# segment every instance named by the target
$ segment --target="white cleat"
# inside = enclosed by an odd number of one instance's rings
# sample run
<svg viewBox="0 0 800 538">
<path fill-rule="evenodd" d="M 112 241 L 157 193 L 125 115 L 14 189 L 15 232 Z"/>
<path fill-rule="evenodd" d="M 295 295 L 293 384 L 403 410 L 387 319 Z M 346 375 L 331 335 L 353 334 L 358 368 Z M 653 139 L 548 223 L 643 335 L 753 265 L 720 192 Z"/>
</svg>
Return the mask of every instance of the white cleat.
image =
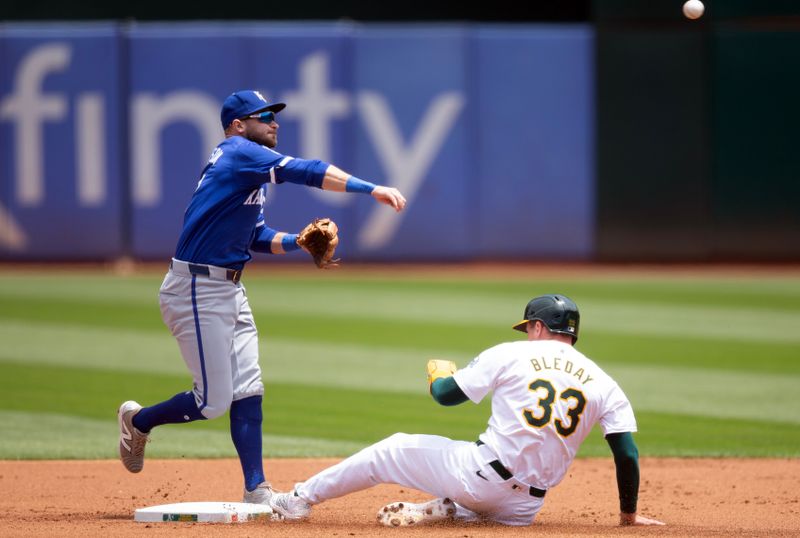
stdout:
<svg viewBox="0 0 800 538">
<path fill-rule="evenodd" d="M 137 473 L 143 469 L 145 445 L 149 439 L 148 435 L 141 432 L 133 426 L 132 421 L 133 417 L 142 409 L 141 405 L 134 401 L 126 401 L 120 407 L 118 411 L 118 420 L 120 429 L 119 448 L 120 459 L 125 467 L 129 472 Z"/>
<path fill-rule="evenodd" d="M 244 490 L 243 503 L 269 505 L 274 492 L 270 483 L 265 481 L 259 484 L 254 490 L 250 491 Z"/>
<path fill-rule="evenodd" d="M 274 493 L 269 503 L 274 512 L 289 520 L 296 520 L 308 518 L 310 515 L 312 507 L 293 492 Z"/>
<path fill-rule="evenodd" d="M 413 526 L 453 519 L 456 513 L 455 504 L 448 498 L 440 498 L 418 504 L 403 502 L 397 502 L 386 505 L 377 513 L 377 519 L 380 524 L 390 527 Z"/>
</svg>

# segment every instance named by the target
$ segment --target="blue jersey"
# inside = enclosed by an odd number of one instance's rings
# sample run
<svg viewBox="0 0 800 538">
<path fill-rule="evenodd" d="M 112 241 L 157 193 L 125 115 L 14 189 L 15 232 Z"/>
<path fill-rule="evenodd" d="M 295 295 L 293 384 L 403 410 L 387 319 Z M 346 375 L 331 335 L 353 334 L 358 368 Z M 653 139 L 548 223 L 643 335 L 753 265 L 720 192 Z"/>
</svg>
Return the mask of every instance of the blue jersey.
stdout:
<svg viewBox="0 0 800 538">
<path fill-rule="evenodd" d="M 184 261 L 226 267 L 239 270 L 251 259 L 250 249 L 269 252 L 269 242 L 276 232 L 265 225 L 263 207 L 268 183 L 278 184 L 286 181 L 320 188 L 328 164 L 317 160 L 293 159 L 239 136 L 234 136 L 226 139 L 214 149 L 204 170 L 185 214 L 183 228 L 175 253 L 175 258 Z"/>
</svg>

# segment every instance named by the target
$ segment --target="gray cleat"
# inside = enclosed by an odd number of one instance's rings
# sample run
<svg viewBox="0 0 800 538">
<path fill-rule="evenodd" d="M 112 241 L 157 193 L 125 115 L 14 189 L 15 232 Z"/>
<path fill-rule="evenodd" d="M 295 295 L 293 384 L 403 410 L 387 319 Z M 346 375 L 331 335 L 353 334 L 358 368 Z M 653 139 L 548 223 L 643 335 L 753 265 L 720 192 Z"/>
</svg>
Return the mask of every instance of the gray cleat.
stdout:
<svg viewBox="0 0 800 538">
<path fill-rule="evenodd" d="M 253 491 L 244 490 L 243 503 L 269 505 L 272 497 L 274 493 L 270 483 L 266 481 L 260 483 Z"/>
<path fill-rule="evenodd" d="M 296 520 L 308 518 L 311 512 L 311 506 L 293 492 L 275 493 L 270 500 L 270 505 L 274 512 L 281 515 L 286 519 L 292 520 Z"/>
<path fill-rule="evenodd" d="M 148 435 L 141 432 L 133 426 L 132 421 L 133 417 L 142 409 L 141 405 L 134 401 L 126 401 L 120 407 L 118 411 L 118 420 L 120 429 L 119 448 L 120 459 L 125 467 L 129 472 L 136 473 L 140 472 L 143 467 L 145 446 L 149 439 Z"/>
<path fill-rule="evenodd" d="M 411 526 L 453 519 L 456 513 L 455 504 L 448 498 L 440 498 L 418 504 L 403 502 L 396 502 L 385 506 L 377 513 L 377 519 L 380 524 L 390 527 Z"/>
</svg>

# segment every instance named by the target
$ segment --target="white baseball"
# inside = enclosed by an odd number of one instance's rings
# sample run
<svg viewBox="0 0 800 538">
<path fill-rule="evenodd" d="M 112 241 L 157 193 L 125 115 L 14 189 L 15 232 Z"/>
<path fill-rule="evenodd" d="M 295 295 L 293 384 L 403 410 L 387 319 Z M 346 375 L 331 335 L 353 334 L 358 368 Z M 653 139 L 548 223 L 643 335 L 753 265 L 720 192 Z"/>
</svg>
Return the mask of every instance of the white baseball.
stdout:
<svg viewBox="0 0 800 538">
<path fill-rule="evenodd" d="M 705 7 L 701 0 L 687 0 L 683 5 L 683 12 L 686 17 L 690 19 L 697 19 L 703 15 Z"/>
</svg>

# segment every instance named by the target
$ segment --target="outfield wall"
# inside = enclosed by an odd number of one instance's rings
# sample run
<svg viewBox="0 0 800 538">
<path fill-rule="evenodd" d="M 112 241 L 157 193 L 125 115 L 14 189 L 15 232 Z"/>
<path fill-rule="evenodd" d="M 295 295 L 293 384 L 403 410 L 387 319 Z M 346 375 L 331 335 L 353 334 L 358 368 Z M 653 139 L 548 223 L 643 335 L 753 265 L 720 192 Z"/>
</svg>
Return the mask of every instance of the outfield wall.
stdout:
<svg viewBox="0 0 800 538">
<path fill-rule="evenodd" d="M 800 161 L 795 130 L 800 121 L 800 69 L 800 18 L 742 8 L 743 3 L 712 5 L 702 19 L 688 22 L 670 0 L 634 3 L 598 0 L 594 23 L 563 25 L 288 23 L 0 24 L 0 260 L 96 260 L 128 255 L 143 259 L 163 259 L 171 255 L 185 207 L 209 152 L 222 136 L 218 118 L 221 102 L 231 90 L 252 87 L 290 105 L 281 115 L 280 150 L 285 154 L 329 160 L 360 176 L 399 187 L 409 197 L 409 210 L 398 216 L 362 197 L 337 195 L 285 185 L 269 190 L 267 220 L 276 228 L 295 231 L 314 216 L 330 215 L 342 225 L 342 255 L 353 261 L 439 261 L 477 259 L 656 261 L 800 261 Z"/>
<path fill-rule="evenodd" d="M 289 106 L 280 115 L 280 152 L 329 161 L 365 178 L 399 187 L 409 199 L 408 211 L 398 215 L 364 197 L 339 195 L 285 184 L 268 190 L 266 218 L 273 227 L 294 231 L 315 216 L 330 215 L 342 225 L 342 255 L 352 260 L 502 258 L 547 257 L 585 259 L 593 257 L 594 217 L 593 32 L 588 25 L 523 26 L 296 24 L 152 24 L 124 26 L 112 24 L 11 25 L 0 28 L 0 258 L 5 259 L 98 259 L 128 254 L 145 259 L 167 258 L 172 253 L 185 208 L 211 149 L 222 139 L 218 108 L 232 90 L 254 87 Z"/>
</svg>

